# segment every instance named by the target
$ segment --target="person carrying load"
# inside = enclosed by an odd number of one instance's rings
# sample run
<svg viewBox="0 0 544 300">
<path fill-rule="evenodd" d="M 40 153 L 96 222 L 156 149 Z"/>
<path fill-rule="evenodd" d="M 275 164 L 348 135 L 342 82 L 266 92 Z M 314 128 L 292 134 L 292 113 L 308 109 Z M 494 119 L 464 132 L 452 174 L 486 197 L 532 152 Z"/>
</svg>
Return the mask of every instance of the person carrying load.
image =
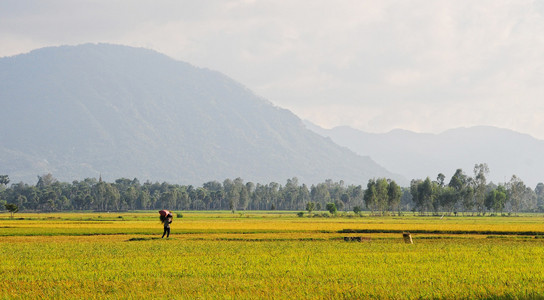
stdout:
<svg viewBox="0 0 544 300">
<path fill-rule="evenodd" d="M 164 227 L 164 231 L 162 237 L 160 238 L 164 238 L 165 234 L 167 238 L 169 238 L 170 230 L 170 224 L 172 223 L 173 217 L 172 213 L 167 210 L 161 210 L 160 212 L 159 210 L 160 218 L 161 222 L 162 222 Z"/>
</svg>

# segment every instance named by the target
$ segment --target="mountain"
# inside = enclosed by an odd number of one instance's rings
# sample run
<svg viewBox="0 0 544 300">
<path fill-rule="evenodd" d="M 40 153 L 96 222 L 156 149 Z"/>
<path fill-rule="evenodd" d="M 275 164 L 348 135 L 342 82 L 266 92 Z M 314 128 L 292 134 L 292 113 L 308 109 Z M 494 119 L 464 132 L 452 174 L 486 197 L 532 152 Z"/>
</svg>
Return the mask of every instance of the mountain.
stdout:
<svg viewBox="0 0 544 300">
<path fill-rule="evenodd" d="M 370 178 L 380 176 L 403 180 L 377 164 L 368 157 L 360 156 L 306 129 L 302 121 L 289 111 L 275 106 L 223 74 L 175 60 L 151 50 L 106 44 L 87 44 L 76 46 L 50 47 L 11 57 L 0 58 L 0 117 L 3 126 L 0 130 L 0 174 L 8 174 L 13 182 L 23 181 L 34 184 L 38 176 L 50 172 L 58 179 L 68 181 L 101 176 L 106 180 L 125 178 L 187 184 L 201 184 L 207 181 L 240 177 L 245 180 L 266 183 L 273 181 L 280 182 L 292 177 L 298 177 L 299 181 L 309 183 L 321 182 L 327 179 L 363 184 Z"/>
<path fill-rule="evenodd" d="M 473 176 L 474 164 L 487 163 L 490 171 L 487 179 L 497 183 L 503 183 L 509 181 L 513 174 L 522 179 L 530 187 L 534 188 L 538 182 L 544 182 L 544 160 L 540 159 L 544 149 L 544 141 L 533 138 L 529 135 L 520 133 L 510 130 L 487 126 L 480 126 L 447 130 L 439 134 L 417 133 L 404 130 L 395 130 L 382 134 L 368 133 L 344 126 L 327 129 L 321 128 L 309 122 L 305 122 L 308 128 L 326 137 L 330 137 L 333 141 L 352 150 L 361 155 L 368 155 L 389 170 L 410 179 L 416 179 L 429 177 L 434 180 L 439 173 L 444 173 L 448 182 L 456 169 L 461 168 L 468 175 Z"/>
</svg>

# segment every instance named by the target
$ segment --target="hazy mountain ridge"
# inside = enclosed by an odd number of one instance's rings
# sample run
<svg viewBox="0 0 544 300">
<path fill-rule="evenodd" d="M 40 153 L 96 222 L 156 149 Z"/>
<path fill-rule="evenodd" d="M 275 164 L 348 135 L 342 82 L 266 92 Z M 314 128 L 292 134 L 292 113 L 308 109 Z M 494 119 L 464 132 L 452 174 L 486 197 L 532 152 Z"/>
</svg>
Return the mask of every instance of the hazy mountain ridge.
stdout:
<svg viewBox="0 0 544 300">
<path fill-rule="evenodd" d="M 439 134 L 419 133 L 403 130 L 395 130 L 381 134 L 368 133 L 345 126 L 336 127 L 331 129 L 324 129 L 305 121 L 308 128 L 324 136 L 330 137 L 333 141 L 362 155 L 368 155 L 385 168 L 408 178 L 413 179 L 429 177 L 434 180 L 439 172 L 445 174 L 448 180 L 457 168 L 462 168 L 465 173 L 472 176 L 474 165 L 478 163 L 487 163 L 490 169 L 489 179 L 496 183 L 509 181 L 514 174 L 524 180 L 530 187 L 534 188 L 538 182 L 544 182 L 544 162 L 539 158 L 544 151 L 544 141 L 536 139 L 529 135 L 516 132 L 511 130 L 488 126 L 478 126 L 466 128 L 459 128 L 447 130 Z"/>
<path fill-rule="evenodd" d="M 0 173 L 9 174 L 13 182 L 21 180 L 31 183 L 35 182 L 36 176 L 48 172 L 62 180 L 75 180 L 102 175 L 106 180 L 123 177 L 195 184 L 200 184 L 208 180 L 240 177 L 256 182 L 283 181 L 295 176 L 302 182 L 319 182 L 328 178 L 361 184 L 375 176 L 387 176 L 402 181 L 401 177 L 392 174 L 368 158 L 359 156 L 306 129 L 301 120 L 289 111 L 275 106 L 254 94 L 242 85 L 217 72 L 192 66 L 147 49 L 103 44 L 42 48 L 26 54 L 0 59 L 0 117 L 5 125 L 0 132 Z"/>
</svg>

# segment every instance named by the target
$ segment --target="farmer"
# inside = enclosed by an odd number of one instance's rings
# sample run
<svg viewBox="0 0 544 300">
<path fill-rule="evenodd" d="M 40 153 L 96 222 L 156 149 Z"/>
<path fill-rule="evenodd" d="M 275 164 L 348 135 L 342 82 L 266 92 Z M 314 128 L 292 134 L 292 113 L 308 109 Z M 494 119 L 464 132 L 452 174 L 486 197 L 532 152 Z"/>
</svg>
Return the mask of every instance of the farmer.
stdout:
<svg viewBox="0 0 544 300">
<path fill-rule="evenodd" d="M 161 214 L 160 219 L 164 226 L 164 231 L 162 237 L 163 239 L 165 235 L 169 238 L 170 230 L 170 225 L 172 222 L 172 214 L 169 214 L 165 216 L 162 215 Z"/>
</svg>

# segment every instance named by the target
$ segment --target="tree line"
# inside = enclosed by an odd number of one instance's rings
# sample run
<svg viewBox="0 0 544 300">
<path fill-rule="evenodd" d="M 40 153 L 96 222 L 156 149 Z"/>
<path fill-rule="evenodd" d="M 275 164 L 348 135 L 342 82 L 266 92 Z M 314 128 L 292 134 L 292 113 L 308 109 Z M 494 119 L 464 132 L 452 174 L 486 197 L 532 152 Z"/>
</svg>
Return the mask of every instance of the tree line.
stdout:
<svg viewBox="0 0 544 300">
<path fill-rule="evenodd" d="M 330 180 L 309 186 L 300 183 L 296 177 L 288 179 L 284 185 L 274 182 L 266 184 L 247 182 L 240 178 L 206 182 L 201 186 L 172 184 L 147 181 L 141 184 L 137 178 L 131 179 L 122 178 L 111 182 L 106 182 L 101 179 L 89 178 L 69 183 L 59 181 L 50 174 L 39 176 L 36 185 L 31 185 L 21 182 L 8 185 L 10 181 L 8 175 L 0 175 L 0 210 L 8 204 L 16 206 L 19 210 L 48 212 L 57 211 L 89 210 L 100 211 L 120 211 L 157 209 L 186 210 L 296 210 L 318 211 L 325 210 L 356 211 L 367 210 L 374 214 L 384 215 L 412 211 L 421 214 L 457 214 L 516 213 L 522 211 L 544 211 L 544 183 L 539 183 L 534 190 L 526 186 L 515 174 L 509 182 L 501 184 L 487 183 L 486 176 L 490 172 L 486 164 L 477 164 L 474 169 L 474 176 L 468 176 L 459 168 L 447 183 L 444 174 L 438 174 L 436 181 L 429 178 L 412 180 L 409 187 L 401 187 L 393 180 L 382 178 L 370 179 L 364 188 L 360 185 L 347 185 L 342 181 L 337 182 Z"/>
<path fill-rule="evenodd" d="M 360 185 L 345 185 L 343 181 L 337 182 L 330 180 L 309 187 L 305 184 L 300 184 L 297 178 L 288 179 L 284 185 L 273 182 L 266 184 L 245 182 L 240 178 L 206 182 L 201 186 L 186 185 L 152 182 L 141 183 L 137 178 L 131 179 L 122 178 L 110 183 L 100 179 L 88 178 L 70 183 L 60 182 L 50 174 L 38 176 L 37 184 L 15 183 L 8 187 L 9 178 L 6 174 L 0 186 L 0 202 L 18 205 L 21 210 L 42 211 L 88 210 L 103 211 L 118 211 L 155 209 L 192 210 L 304 210 L 309 202 L 315 203 L 316 210 L 325 209 L 327 203 L 335 203 L 336 207 L 349 210 L 354 205 L 362 206 L 363 191 Z"/>
<path fill-rule="evenodd" d="M 530 212 L 544 212 L 544 183 L 538 183 L 534 190 L 526 186 L 520 178 L 515 175 L 508 182 L 499 184 L 487 183 L 486 177 L 489 172 L 488 164 L 476 164 L 473 171 L 474 176 L 471 177 L 464 173 L 462 169 L 457 169 L 447 184 L 444 175 L 440 173 L 435 181 L 431 181 L 429 177 L 424 180 L 412 180 L 410 186 L 410 194 L 412 195 L 413 209 L 421 214 L 431 213 L 436 214 L 443 213 L 447 214 L 468 213 L 482 215 L 489 213 L 495 214 L 512 213 L 517 213 L 521 211 Z"/>
</svg>

